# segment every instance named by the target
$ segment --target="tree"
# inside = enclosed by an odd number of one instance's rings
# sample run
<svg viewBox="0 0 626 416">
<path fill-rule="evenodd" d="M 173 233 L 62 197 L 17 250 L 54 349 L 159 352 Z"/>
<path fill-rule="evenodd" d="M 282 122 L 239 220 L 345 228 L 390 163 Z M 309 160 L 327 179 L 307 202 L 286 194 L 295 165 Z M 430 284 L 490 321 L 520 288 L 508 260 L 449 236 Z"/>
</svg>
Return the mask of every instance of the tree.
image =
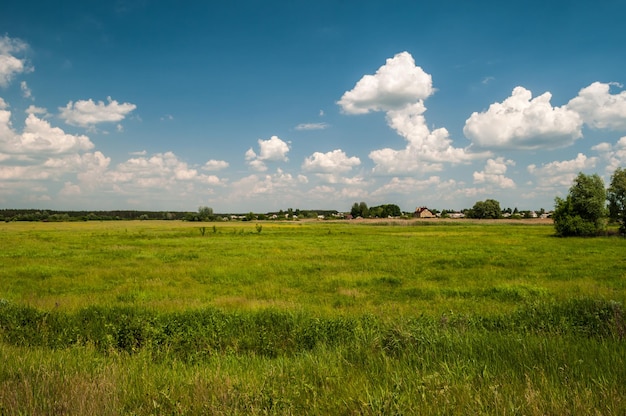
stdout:
<svg viewBox="0 0 626 416">
<path fill-rule="evenodd" d="M 564 199 L 557 197 L 555 199 L 555 209 L 553 215 L 554 224 L 557 235 L 562 236 L 589 236 L 596 235 L 604 229 L 606 213 L 606 198 L 607 196 L 603 181 L 597 174 L 591 175 L 587 175 L 579 173 L 569 191 L 568 196 Z"/>
<path fill-rule="evenodd" d="M 620 223 L 620 234 L 626 234 L 626 169 L 621 168 L 617 168 L 611 178 L 611 182 L 608 190 L 609 210 L 609 216 L 611 219 Z"/>
<path fill-rule="evenodd" d="M 213 220 L 214 217 L 212 208 L 205 206 L 200 206 L 198 210 L 198 217 L 200 221 L 208 221 Z"/>
<path fill-rule="evenodd" d="M 361 217 L 366 218 L 364 217 L 369 217 L 370 213 L 369 214 L 369 209 L 366 203 L 364 202 L 357 203 L 355 202 L 352 207 L 351 212 L 352 217 L 355 218 L 360 216 Z"/>
<path fill-rule="evenodd" d="M 373 217 L 385 218 L 390 217 L 398 217 L 402 215 L 402 213 L 398 205 L 394 204 L 385 204 L 378 206 L 369 208 L 369 215 Z"/>
<path fill-rule="evenodd" d="M 355 218 L 359 216 L 360 214 L 359 205 L 356 201 L 352 206 L 350 213 L 353 218 Z"/>
<path fill-rule="evenodd" d="M 368 217 L 370 216 L 368 207 L 366 203 L 365 202 L 361 202 L 359 203 L 360 215 L 364 218 Z"/>
<path fill-rule="evenodd" d="M 501 218 L 501 211 L 499 202 L 492 199 L 488 199 L 484 201 L 480 201 L 476 202 L 472 209 L 469 211 L 467 216 L 470 218 L 485 219 L 496 219 Z"/>
</svg>

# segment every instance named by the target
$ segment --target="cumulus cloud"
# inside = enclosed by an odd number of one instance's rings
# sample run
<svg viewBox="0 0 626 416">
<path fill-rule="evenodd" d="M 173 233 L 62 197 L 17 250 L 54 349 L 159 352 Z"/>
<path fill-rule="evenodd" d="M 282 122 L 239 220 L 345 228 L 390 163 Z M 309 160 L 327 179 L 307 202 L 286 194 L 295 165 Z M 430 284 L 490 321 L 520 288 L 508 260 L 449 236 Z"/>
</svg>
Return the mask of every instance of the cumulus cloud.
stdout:
<svg viewBox="0 0 626 416">
<path fill-rule="evenodd" d="M 4 100 L 0 96 L 0 150 L 3 148 L 2 143 L 12 140 L 12 139 L 15 134 L 12 128 L 11 119 L 11 111 L 7 110 L 8 106 Z"/>
<path fill-rule="evenodd" d="M 528 150 L 537 149 L 552 149 L 567 146 L 582 137 L 582 120 L 578 113 L 566 106 L 558 107 L 553 107 L 550 102 L 552 97 L 549 91 L 532 99 L 532 92 L 522 87 L 516 87 L 510 96 L 501 103 L 492 103 L 488 110 L 480 113 L 474 112 L 466 121 L 463 133 L 476 145 L 487 148 L 524 149 Z"/>
<path fill-rule="evenodd" d="M 424 100 L 434 93 L 431 76 L 415 65 L 413 57 L 407 52 L 403 52 L 387 60 L 385 65 L 381 66 L 374 75 L 365 75 L 360 79 L 352 90 L 346 92 L 338 103 L 346 114 L 363 114 L 372 111 L 385 111 L 388 125 L 407 141 L 406 147 L 400 150 L 388 148 L 373 150 L 369 155 L 376 165 L 373 171 L 384 174 L 409 174 L 415 172 L 442 171 L 444 163 L 461 163 L 490 156 L 490 152 L 472 153 L 466 149 L 455 148 L 447 130 L 442 127 L 431 131 L 427 125 L 423 114 L 426 110 Z"/>
<path fill-rule="evenodd" d="M 363 114 L 372 111 L 388 111 L 402 108 L 406 105 L 425 99 L 434 93 L 431 75 L 426 73 L 421 67 L 415 65 L 413 57 L 407 52 L 402 52 L 386 60 L 385 64 L 378 69 L 374 75 L 365 75 L 358 81 L 352 90 L 345 92 L 338 102 L 344 112 L 350 114 Z"/>
<path fill-rule="evenodd" d="M 591 148 L 599 154 L 600 158 L 606 162 L 605 174 L 610 175 L 618 168 L 626 165 L 626 136 L 619 139 L 614 145 L 605 142 L 601 143 Z"/>
<path fill-rule="evenodd" d="M 267 174 L 263 175 L 253 174 L 236 181 L 230 185 L 230 192 L 227 199 L 236 201 L 252 199 L 260 197 L 266 199 L 274 195 L 282 197 L 288 196 L 294 199 L 294 203 L 297 199 L 299 191 L 297 186 L 307 180 L 300 176 L 294 176 L 278 168 L 274 174 Z"/>
<path fill-rule="evenodd" d="M 439 188 L 442 184 L 449 185 L 446 181 L 442 181 L 439 176 L 431 176 L 428 178 L 423 180 L 410 177 L 400 178 L 395 176 L 384 185 L 373 192 L 372 195 L 376 196 L 396 193 L 405 194 L 415 193 L 417 191 L 433 190 Z"/>
<path fill-rule="evenodd" d="M 100 183 L 102 185 L 112 185 L 119 193 L 130 194 L 136 190 L 151 190 L 155 192 L 165 190 L 179 193 L 193 192 L 196 185 L 218 186 L 224 184 L 219 178 L 213 175 L 200 174 L 197 169 L 190 167 L 186 162 L 182 161 L 172 152 L 166 152 L 152 155 L 148 157 L 136 157 L 119 164 L 113 169 L 107 171 L 102 177 Z"/>
<path fill-rule="evenodd" d="M 593 128 L 621 130 L 626 130 L 626 90 L 614 95 L 610 93 L 611 86 L 622 86 L 615 83 L 607 83 L 595 82 L 590 85 L 580 90 L 577 96 L 568 102 L 567 107 L 580 115 L 586 124 Z"/>
<path fill-rule="evenodd" d="M 370 152 L 369 156 L 376 164 L 374 171 L 387 174 L 397 174 L 417 172 L 430 172 L 443 170 L 444 163 L 462 163 L 472 160 L 479 159 L 489 156 L 490 152 L 474 153 L 469 152 L 464 148 L 455 148 L 446 128 L 439 128 L 431 131 L 428 127 L 423 113 L 427 110 L 421 101 L 400 109 L 387 112 L 387 119 L 388 125 L 407 141 L 406 148 L 399 150 L 388 148 L 380 149 Z"/>
<path fill-rule="evenodd" d="M 95 170 L 100 172 L 108 167 L 111 159 L 105 156 L 99 151 L 80 154 L 72 154 L 49 158 L 41 165 L 46 168 L 59 170 L 64 172 L 75 171 L 84 171 Z"/>
<path fill-rule="evenodd" d="M 288 161 L 287 154 L 289 151 L 289 145 L 287 143 L 276 136 L 273 136 L 267 140 L 258 139 L 259 148 L 259 152 L 258 154 L 251 148 L 246 152 L 245 157 L 251 167 L 256 170 L 260 171 L 264 171 L 267 169 L 266 162 Z"/>
<path fill-rule="evenodd" d="M 30 105 L 25 111 L 27 114 L 31 114 L 47 116 L 47 110 L 46 108 L 38 107 L 34 105 Z"/>
<path fill-rule="evenodd" d="M 508 165 L 514 165 L 513 160 L 506 160 L 506 162 L 502 156 L 495 159 L 488 159 L 483 171 L 473 173 L 474 183 L 481 184 L 491 184 L 501 188 L 515 188 L 516 186 L 513 180 L 505 176 Z"/>
<path fill-rule="evenodd" d="M 79 185 L 74 184 L 71 182 L 65 182 L 63 189 L 59 192 L 60 195 L 65 196 L 71 196 L 80 195 L 81 193 L 81 189 Z"/>
<path fill-rule="evenodd" d="M 21 59 L 15 56 L 15 55 L 25 51 L 28 49 L 28 45 L 19 39 L 9 37 L 5 35 L 0 37 L 0 87 L 7 87 L 15 75 L 22 73 L 31 71 L 32 69 L 24 58 Z"/>
<path fill-rule="evenodd" d="M 306 158 L 302 166 L 303 170 L 312 172 L 331 173 L 344 173 L 349 171 L 354 167 L 360 165 L 361 161 L 358 157 L 349 157 L 340 148 L 327 153 L 315 152 L 310 156 Z"/>
<path fill-rule="evenodd" d="M 579 172 L 594 168 L 598 160 L 598 157 L 589 157 L 579 152 L 575 159 L 562 161 L 556 161 L 545 164 L 539 167 L 533 164 L 528 166 L 528 172 L 535 176 L 540 187 L 570 186 L 573 180 Z"/>
<path fill-rule="evenodd" d="M 95 102 L 91 99 L 87 100 L 82 100 L 75 102 L 70 101 L 65 107 L 60 107 L 60 116 L 67 124 L 76 126 L 87 127 L 93 126 L 100 123 L 109 122 L 120 122 L 131 112 L 136 109 L 136 105 L 129 103 L 120 103 L 107 96 L 107 104 L 102 101 Z"/>
<path fill-rule="evenodd" d="M 94 145 L 87 136 L 67 134 L 60 128 L 51 126 L 49 122 L 37 117 L 32 111 L 26 118 L 23 131 L 20 135 L 12 129 L 10 120 L 11 112 L 5 109 L 6 105 L 0 105 L 0 151 L 12 154 L 58 154 L 90 150 Z"/>
<path fill-rule="evenodd" d="M 556 161 L 545 164 L 538 168 L 535 164 L 528 165 L 528 172 L 535 174 L 541 174 L 550 175 L 567 172 L 579 172 L 579 171 L 594 167 L 597 160 L 595 157 L 590 158 L 580 152 L 575 159 L 562 161 Z"/>
<path fill-rule="evenodd" d="M 7 109 L 6 103 L 0 99 L 0 153 L 0 160 L 0 179 L 16 190 L 15 185 L 28 190 L 28 195 L 24 195 L 24 201 L 50 201 L 48 185 L 45 181 L 61 181 L 66 179 L 68 175 L 76 175 L 73 177 L 90 176 L 100 180 L 110 161 L 100 152 L 88 153 L 94 146 L 87 136 L 68 134 L 60 128 L 52 126 L 49 122 L 38 117 L 37 114 L 46 114 L 45 110 L 31 105 L 26 111 L 28 115 L 21 133 L 14 130 L 11 125 L 10 118 L 11 114 Z M 78 195 L 81 188 L 66 184 L 59 195 Z"/>
<path fill-rule="evenodd" d="M 229 165 L 229 163 L 225 161 L 219 160 L 213 160 L 213 159 L 208 161 L 204 164 L 202 168 L 203 170 L 212 171 L 218 171 L 227 168 Z"/>
<path fill-rule="evenodd" d="M 2 164 L 0 167 L 0 180 L 7 181 L 12 181 L 16 180 L 20 181 L 41 180 L 46 180 L 53 177 L 53 172 L 42 170 L 38 166 L 28 165 L 14 165 Z"/>
<path fill-rule="evenodd" d="M 0 168 L 0 178 L 6 180 L 31 181 L 39 181 L 53 179 L 58 179 L 69 173 L 79 175 L 92 175 L 100 180 L 102 174 L 110 162 L 110 158 L 105 157 L 101 152 L 93 152 L 95 153 L 53 155 L 44 159 L 15 157 L 5 162 Z M 37 188 L 31 184 L 28 189 Z"/>
</svg>

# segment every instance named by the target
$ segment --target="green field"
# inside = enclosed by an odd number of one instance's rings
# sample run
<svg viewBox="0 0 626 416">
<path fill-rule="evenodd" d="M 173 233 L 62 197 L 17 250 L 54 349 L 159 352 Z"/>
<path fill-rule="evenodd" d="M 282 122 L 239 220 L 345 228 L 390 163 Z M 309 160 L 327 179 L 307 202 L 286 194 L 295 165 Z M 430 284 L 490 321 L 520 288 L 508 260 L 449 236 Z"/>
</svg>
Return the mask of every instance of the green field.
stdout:
<svg viewBox="0 0 626 416">
<path fill-rule="evenodd" d="M 173 221 L 65 223 L 0 223 L 0 398 L 0 414 L 514 414 L 626 414 L 626 322 L 626 238 L 555 238 L 552 225 L 526 223 L 436 222 L 337 222 L 189 223 Z"/>
</svg>

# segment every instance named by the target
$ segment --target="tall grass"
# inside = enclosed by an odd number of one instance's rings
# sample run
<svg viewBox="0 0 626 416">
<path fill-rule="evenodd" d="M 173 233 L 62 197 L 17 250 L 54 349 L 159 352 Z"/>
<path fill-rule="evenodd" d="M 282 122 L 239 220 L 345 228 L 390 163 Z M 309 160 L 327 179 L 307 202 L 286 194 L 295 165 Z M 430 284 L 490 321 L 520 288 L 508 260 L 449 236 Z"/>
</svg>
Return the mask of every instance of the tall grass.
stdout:
<svg viewBox="0 0 626 416">
<path fill-rule="evenodd" d="M 420 317 L 389 322 L 370 316 L 325 319 L 276 311 L 226 313 L 213 310 L 157 314 L 144 311 L 92 309 L 75 313 L 59 312 L 47 313 L 12 304 L 4 304 L 0 358 L 5 364 L 0 372 L 0 408 L 4 414 L 125 414 L 351 414 L 587 414 L 592 413 L 621 414 L 626 408 L 623 391 L 626 380 L 626 344 L 623 339 L 622 305 L 584 300 L 560 305 L 527 305 L 511 316 L 503 316 L 486 321 L 475 317 L 439 319 Z"/>
</svg>

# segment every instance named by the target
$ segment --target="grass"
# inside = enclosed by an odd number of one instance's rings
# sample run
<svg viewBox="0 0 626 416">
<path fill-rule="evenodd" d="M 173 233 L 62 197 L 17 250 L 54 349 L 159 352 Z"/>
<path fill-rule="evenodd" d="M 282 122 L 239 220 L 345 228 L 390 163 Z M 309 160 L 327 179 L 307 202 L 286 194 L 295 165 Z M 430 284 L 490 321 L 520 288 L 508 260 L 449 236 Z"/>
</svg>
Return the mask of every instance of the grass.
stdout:
<svg viewBox="0 0 626 416">
<path fill-rule="evenodd" d="M 626 298 L 626 240 L 618 238 L 562 239 L 553 237 L 553 227 L 540 225 L 480 224 L 467 222 L 435 223 L 262 223 L 221 223 L 201 231 L 197 223 L 147 222 L 0 224 L 0 361 L 0 414 L 554 414 L 625 414 L 626 356 L 624 309 Z"/>
</svg>

